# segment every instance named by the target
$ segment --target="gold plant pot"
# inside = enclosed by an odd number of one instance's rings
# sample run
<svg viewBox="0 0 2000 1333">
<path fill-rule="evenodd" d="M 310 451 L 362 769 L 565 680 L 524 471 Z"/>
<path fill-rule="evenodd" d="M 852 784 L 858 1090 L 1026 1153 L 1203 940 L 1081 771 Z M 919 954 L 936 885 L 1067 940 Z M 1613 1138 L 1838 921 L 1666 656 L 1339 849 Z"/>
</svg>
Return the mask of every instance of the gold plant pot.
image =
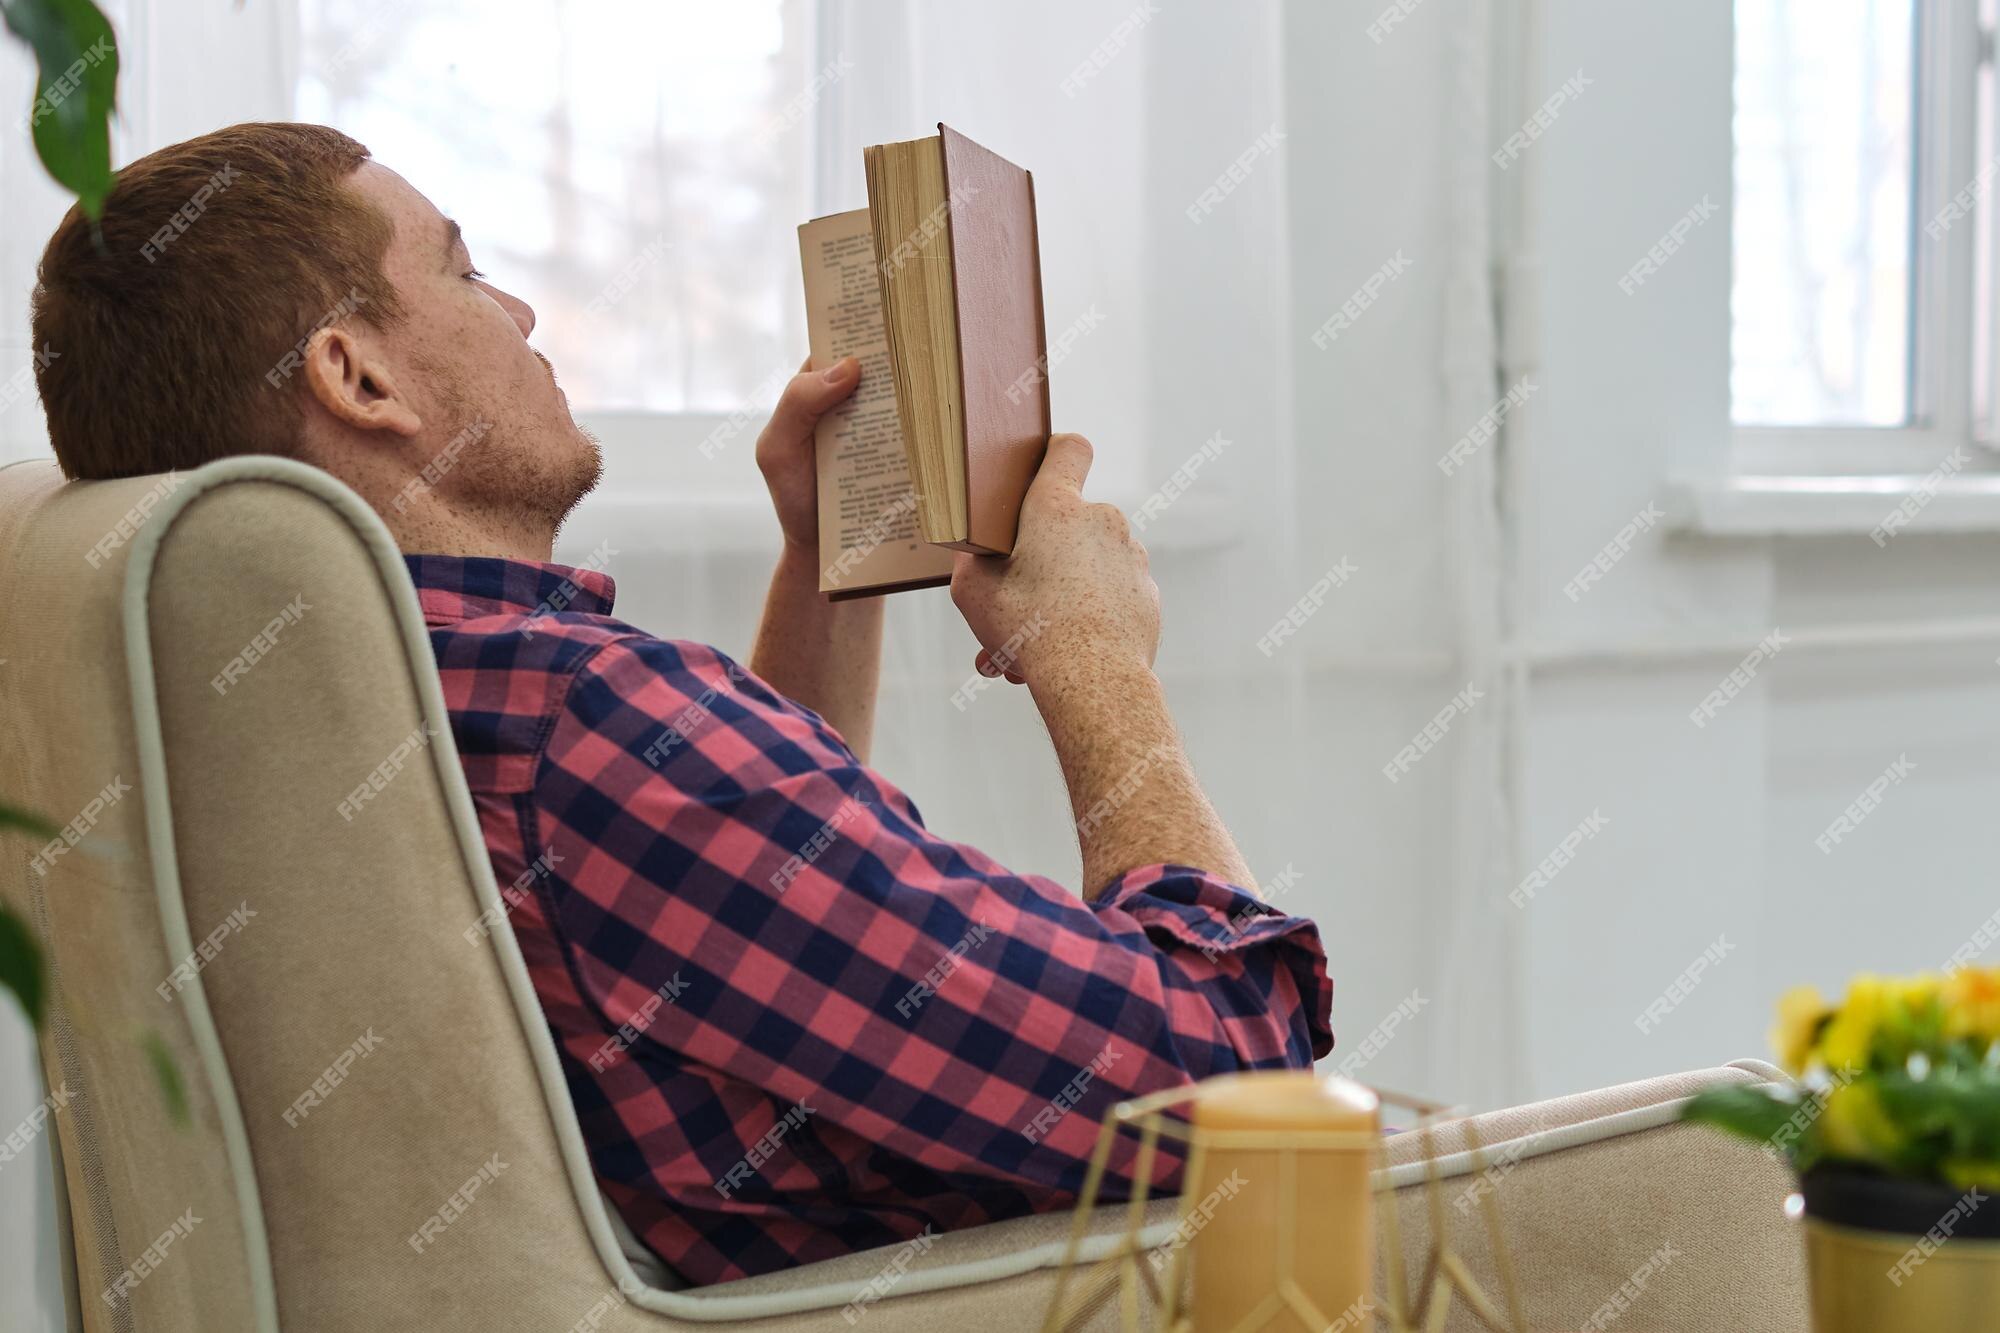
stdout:
<svg viewBox="0 0 2000 1333">
<path fill-rule="evenodd" d="M 1815 1333 L 1938 1333 L 1994 1327 L 2000 1311 L 2000 1205 L 1991 1204 L 1983 1190 L 1960 1192 L 1944 1185 L 1834 1168 L 1809 1171 L 1802 1181 L 1811 1304 Z"/>
<path fill-rule="evenodd" d="M 2000 1241 L 1953 1237 L 1927 1255 L 1910 1255 L 1917 1237 L 1850 1228 L 1808 1217 L 1806 1227 L 1811 1303 L 1815 1333 L 1934 1333 L 1990 1327 L 2000 1309 Z"/>
</svg>

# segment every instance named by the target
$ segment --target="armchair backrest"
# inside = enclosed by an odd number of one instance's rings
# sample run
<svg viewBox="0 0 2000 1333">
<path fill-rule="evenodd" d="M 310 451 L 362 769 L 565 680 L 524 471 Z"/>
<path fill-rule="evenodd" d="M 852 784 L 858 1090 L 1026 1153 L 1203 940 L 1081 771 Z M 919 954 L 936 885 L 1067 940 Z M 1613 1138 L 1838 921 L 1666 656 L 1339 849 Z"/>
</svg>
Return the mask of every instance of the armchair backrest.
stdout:
<svg viewBox="0 0 2000 1333">
<path fill-rule="evenodd" d="M 431 652 L 403 562 L 378 518 L 328 475 L 286 460 L 248 456 L 177 475 L 68 485 L 43 461 L 0 471 L 0 796 L 64 827 L 46 846 L 10 838 L 0 853 L 0 893 L 32 921 L 53 965 L 54 1003 L 40 1043 L 65 1168 L 80 1299 L 90 1329 L 325 1327 L 388 1329 L 488 1323 L 566 1328 L 630 1277 L 597 1199 L 551 1045 L 509 929 L 471 930 L 499 905 L 477 819 L 458 768 Z M 185 1085 L 188 1121 L 178 1125 L 152 1064 L 163 1055 Z"/>
</svg>

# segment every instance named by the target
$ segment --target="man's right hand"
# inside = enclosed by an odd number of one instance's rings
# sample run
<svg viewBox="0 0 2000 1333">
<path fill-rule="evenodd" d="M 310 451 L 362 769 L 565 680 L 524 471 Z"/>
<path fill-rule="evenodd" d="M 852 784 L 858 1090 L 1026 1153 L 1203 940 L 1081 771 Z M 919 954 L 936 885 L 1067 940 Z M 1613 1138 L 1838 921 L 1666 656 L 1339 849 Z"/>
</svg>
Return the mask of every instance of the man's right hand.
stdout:
<svg viewBox="0 0 2000 1333">
<path fill-rule="evenodd" d="M 1009 557 L 957 556 L 951 583 L 951 597 L 983 647 L 976 664 L 982 673 L 1040 686 L 1067 666 L 1152 668 L 1160 630 L 1159 595 L 1144 547 L 1132 536 L 1127 518 L 1115 505 L 1084 502 L 1080 493 L 1092 459 L 1091 445 L 1078 434 L 1053 435 L 1044 459 L 1024 498 L 1014 550 Z"/>
<path fill-rule="evenodd" d="M 1131 868 L 1159 863 L 1199 867 L 1254 892 L 1250 870 L 1194 778 L 1152 667 L 1160 629 L 1159 595 L 1143 547 L 1132 537 L 1126 517 L 1113 506 L 1083 502 L 1080 492 L 1091 461 L 1091 446 L 1078 435 L 1055 435 L 1023 503 L 1015 548 L 1009 558 L 958 556 L 952 580 L 952 597 L 982 645 L 979 669 L 1028 683 L 1055 748 L 1077 822 L 1085 897 L 1093 897 Z"/>
</svg>

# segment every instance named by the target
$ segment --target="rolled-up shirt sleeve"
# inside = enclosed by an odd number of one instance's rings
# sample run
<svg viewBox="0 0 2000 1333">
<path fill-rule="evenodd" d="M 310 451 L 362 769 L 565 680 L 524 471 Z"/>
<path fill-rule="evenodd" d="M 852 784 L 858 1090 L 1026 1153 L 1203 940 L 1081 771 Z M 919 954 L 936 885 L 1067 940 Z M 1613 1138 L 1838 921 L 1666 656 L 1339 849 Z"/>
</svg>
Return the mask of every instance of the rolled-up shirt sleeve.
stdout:
<svg viewBox="0 0 2000 1333">
<path fill-rule="evenodd" d="M 1118 876 L 1090 905 L 1107 925 L 1115 914 L 1140 929 L 1161 960 L 1193 985 L 1207 1004 L 1232 1055 L 1215 1060 L 1216 1068 L 1306 1067 L 1332 1049 L 1333 1038 L 1329 1023 L 1331 990 L 1325 955 L 1313 922 L 1287 914 L 1229 882 L 1192 867 L 1158 864 L 1133 868 Z"/>
<path fill-rule="evenodd" d="M 809 1110 L 812 1125 L 835 1127 L 945 1175 L 1073 1194 L 1080 1186 L 1104 1112 L 1117 1101 L 1233 1070 L 1306 1066 L 1332 1048 L 1327 964 L 1316 926 L 1194 867 L 1149 864 L 1126 871 L 1088 902 L 1049 878 L 1015 874 L 979 851 L 933 834 L 899 788 L 859 762 L 834 729 L 713 649 L 637 636 L 607 644 L 579 669 L 543 749 L 533 795 L 542 840 L 589 848 L 556 871 L 555 921 L 585 999 L 646 1043 Z M 1129 1183 L 1130 1152 L 1113 1158 L 1111 1190 Z M 706 1155 L 725 1167 L 741 1150 L 728 1140 Z M 1170 1185 L 1178 1160 L 1165 1154 L 1155 1172 Z"/>
</svg>

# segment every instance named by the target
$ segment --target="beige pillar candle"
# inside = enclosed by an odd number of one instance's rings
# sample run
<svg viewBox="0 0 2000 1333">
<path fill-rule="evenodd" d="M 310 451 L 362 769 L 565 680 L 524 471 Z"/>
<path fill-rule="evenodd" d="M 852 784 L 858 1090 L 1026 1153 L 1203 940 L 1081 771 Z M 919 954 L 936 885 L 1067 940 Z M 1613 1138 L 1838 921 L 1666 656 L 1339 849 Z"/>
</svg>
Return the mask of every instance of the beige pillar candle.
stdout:
<svg viewBox="0 0 2000 1333">
<path fill-rule="evenodd" d="M 1320 1078 L 1307 1071 L 1256 1071 L 1209 1080 L 1193 1103 L 1191 1120 L 1202 1145 L 1192 1157 L 1184 1196 L 1190 1208 L 1209 1214 L 1189 1242 L 1193 1328 L 1208 1333 L 1242 1330 L 1322 1332 L 1330 1325 L 1360 1330 L 1374 1280 L 1374 1210 L 1370 1176 L 1380 1124 L 1379 1100 L 1369 1088 L 1339 1077 Z"/>
</svg>

